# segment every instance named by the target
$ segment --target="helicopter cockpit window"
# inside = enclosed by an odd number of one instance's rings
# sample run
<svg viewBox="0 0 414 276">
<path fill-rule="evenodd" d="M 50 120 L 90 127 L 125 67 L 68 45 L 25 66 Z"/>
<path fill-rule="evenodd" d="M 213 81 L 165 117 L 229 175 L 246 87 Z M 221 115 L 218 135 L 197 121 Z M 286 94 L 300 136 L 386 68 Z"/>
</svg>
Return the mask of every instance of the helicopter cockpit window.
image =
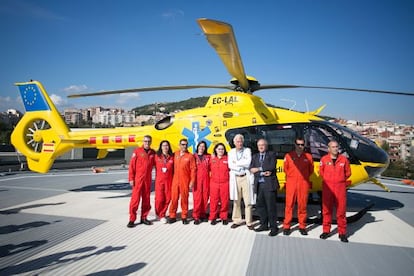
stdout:
<svg viewBox="0 0 414 276">
<path fill-rule="evenodd" d="M 370 140 L 354 132 L 351 132 L 350 130 L 343 126 L 332 123 L 331 122 L 331 127 L 341 136 L 345 139 L 349 147 L 356 150 L 361 143 L 365 145 L 369 145 L 374 143 Z"/>
<path fill-rule="evenodd" d="M 314 160 L 320 160 L 322 156 L 326 155 L 328 152 L 328 143 L 332 140 L 337 140 L 335 136 L 333 131 L 327 128 L 326 126 L 317 124 L 311 124 L 310 126 L 305 128 L 304 133 L 305 143 L 308 150 L 311 153 Z M 339 143 L 339 152 L 345 156 L 349 157 L 346 151 L 341 147 L 341 143 Z"/>
<path fill-rule="evenodd" d="M 268 141 L 269 149 L 277 153 L 277 158 L 282 159 L 284 158 L 285 154 L 291 151 L 295 148 L 294 144 L 297 134 L 294 127 L 290 126 L 280 126 L 281 125 L 265 130 L 263 137 Z"/>
<path fill-rule="evenodd" d="M 243 135 L 245 139 L 244 146 L 251 148 L 252 152 L 254 153 L 258 151 L 257 146 L 257 141 L 261 138 L 265 138 L 268 142 L 269 150 L 275 151 L 279 159 L 283 159 L 286 153 L 294 149 L 294 143 L 298 133 L 300 133 L 300 126 L 296 125 L 265 125 L 267 126 L 250 127 L 228 130 L 226 133 L 226 138 L 232 148 L 234 147 L 233 140 L 234 136 L 239 133 Z"/>
<path fill-rule="evenodd" d="M 167 116 L 160 120 L 155 124 L 155 128 L 158 130 L 162 130 L 167 128 L 172 125 L 173 121 L 173 117 L 171 116 Z"/>
<path fill-rule="evenodd" d="M 227 131 L 226 136 L 226 138 L 231 148 L 235 147 L 233 141 L 234 136 L 238 134 L 242 134 L 244 138 L 244 146 L 251 148 L 253 152 L 257 151 L 257 147 L 256 143 L 258 139 L 262 138 L 258 133 L 256 127 L 245 127 L 247 128 L 234 129 Z"/>
<path fill-rule="evenodd" d="M 330 127 L 336 131 L 343 139 L 343 140 L 349 147 L 353 154 L 359 161 L 370 162 L 379 162 L 386 163 L 388 159 L 387 154 L 383 151 L 378 149 L 374 142 L 363 136 L 357 133 L 352 131 L 345 127 L 334 123 L 329 123 Z"/>
</svg>

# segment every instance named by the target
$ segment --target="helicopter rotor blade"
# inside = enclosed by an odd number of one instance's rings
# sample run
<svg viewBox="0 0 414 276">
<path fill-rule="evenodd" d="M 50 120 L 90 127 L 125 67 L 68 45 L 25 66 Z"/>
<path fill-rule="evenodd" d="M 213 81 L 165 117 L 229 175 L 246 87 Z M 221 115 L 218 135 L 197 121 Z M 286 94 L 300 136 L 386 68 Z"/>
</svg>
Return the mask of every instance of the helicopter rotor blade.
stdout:
<svg viewBox="0 0 414 276">
<path fill-rule="evenodd" d="M 234 34 L 232 26 L 226 23 L 214 20 L 203 18 L 197 19 L 197 21 L 211 46 L 213 47 L 221 59 L 231 76 L 237 79 L 241 88 L 242 88 L 244 92 L 248 92 L 250 87 L 245 72 L 242 62 L 240 54 Z"/>
<path fill-rule="evenodd" d="M 377 93 L 387 94 L 398 95 L 410 96 L 414 96 L 414 93 L 403 92 L 395 91 L 380 90 L 366 89 L 355 88 L 335 87 L 316 86 L 294 85 L 285 85 L 281 84 L 283 85 L 261 85 L 259 89 L 255 90 L 272 89 L 282 89 L 297 88 L 318 89 L 323 89 L 327 90 L 329 89 L 333 90 L 352 91 L 360 92 Z"/>
<path fill-rule="evenodd" d="M 167 90 L 179 90 L 194 89 L 205 88 L 220 89 L 224 89 L 233 90 L 235 86 L 227 85 L 178 85 L 176 86 L 166 86 L 150 87 L 136 88 L 117 90 L 110 90 L 97 92 L 87 93 L 71 94 L 66 97 L 71 98 L 86 97 L 93 96 L 97 96 L 117 94 L 131 93 L 140 92 L 147 92 Z"/>
</svg>

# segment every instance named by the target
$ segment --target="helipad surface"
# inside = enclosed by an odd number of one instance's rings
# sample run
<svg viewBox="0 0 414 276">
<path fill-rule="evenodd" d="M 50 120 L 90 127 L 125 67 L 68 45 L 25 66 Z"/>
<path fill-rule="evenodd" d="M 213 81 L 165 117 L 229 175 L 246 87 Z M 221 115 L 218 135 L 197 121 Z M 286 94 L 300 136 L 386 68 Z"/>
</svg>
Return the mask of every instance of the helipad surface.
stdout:
<svg viewBox="0 0 414 276">
<path fill-rule="evenodd" d="M 383 180 L 393 192 L 388 193 L 371 184 L 363 184 L 348 192 L 348 216 L 372 203 L 376 204 L 361 219 L 348 225 L 349 244 L 341 243 L 336 234 L 325 240 L 320 240 L 321 226 L 317 224 L 309 224 L 309 236 L 301 236 L 296 230 L 288 237 L 280 234 L 270 238 L 265 232 L 257 233 L 244 227 L 233 229 L 220 223 L 213 227 L 208 223 L 183 225 L 180 221 L 171 225 L 156 221 L 153 209 L 150 218 L 154 220 L 154 226 L 140 225 L 131 229 L 126 227 L 128 220 L 128 208 L 130 192 L 126 170 L 110 170 L 105 173 L 95 174 L 87 170 L 62 170 L 43 175 L 28 173 L 0 176 L 0 275 L 216 275 L 412 275 L 414 268 L 414 187 L 402 185 L 397 181 Z M 318 205 L 311 205 L 309 209 L 309 216 L 318 216 Z M 279 215 L 283 216 L 283 203 L 278 203 Z M 150 202 L 154 205 L 154 192 Z"/>
</svg>

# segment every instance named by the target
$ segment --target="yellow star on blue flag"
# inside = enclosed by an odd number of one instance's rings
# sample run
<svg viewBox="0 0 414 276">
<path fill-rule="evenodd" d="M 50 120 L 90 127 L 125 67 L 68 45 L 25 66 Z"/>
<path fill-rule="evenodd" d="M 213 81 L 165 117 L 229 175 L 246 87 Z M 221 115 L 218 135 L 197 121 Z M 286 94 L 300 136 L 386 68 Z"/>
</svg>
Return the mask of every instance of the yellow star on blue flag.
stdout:
<svg viewBox="0 0 414 276">
<path fill-rule="evenodd" d="M 50 108 L 44 96 L 40 91 L 39 87 L 35 84 L 25 84 L 23 85 L 19 85 L 19 88 L 22 99 L 25 106 L 26 111 L 31 111 L 50 110 Z"/>
</svg>

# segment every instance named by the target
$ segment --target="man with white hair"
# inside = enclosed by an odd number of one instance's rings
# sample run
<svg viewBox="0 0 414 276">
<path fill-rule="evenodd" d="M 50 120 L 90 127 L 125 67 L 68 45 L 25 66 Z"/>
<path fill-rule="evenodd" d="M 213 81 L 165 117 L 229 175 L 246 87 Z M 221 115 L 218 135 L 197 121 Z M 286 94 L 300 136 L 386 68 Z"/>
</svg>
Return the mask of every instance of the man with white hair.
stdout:
<svg viewBox="0 0 414 276">
<path fill-rule="evenodd" d="M 253 230 L 254 229 L 252 221 L 252 205 L 255 204 L 255 199 L 253 189 L 253 175 L 250 173 L 249 168 L 251 161 L 251 152 L 250 148 L 244 147 L 244 137 L 240 134 L 236 134 L 233 140 L 235 147 L 228 152 L 228 164 L 230 172 L 230 199 L 233 200 L 233 210 L 232 215 L 233 225 L 230 227 L 234 229 L 241 225 L 243 221 L 241 211 L 241 200 L 243 199 L 245 207 L 245 218 L 246 224 L 249 230 Z"/>
</svg>

